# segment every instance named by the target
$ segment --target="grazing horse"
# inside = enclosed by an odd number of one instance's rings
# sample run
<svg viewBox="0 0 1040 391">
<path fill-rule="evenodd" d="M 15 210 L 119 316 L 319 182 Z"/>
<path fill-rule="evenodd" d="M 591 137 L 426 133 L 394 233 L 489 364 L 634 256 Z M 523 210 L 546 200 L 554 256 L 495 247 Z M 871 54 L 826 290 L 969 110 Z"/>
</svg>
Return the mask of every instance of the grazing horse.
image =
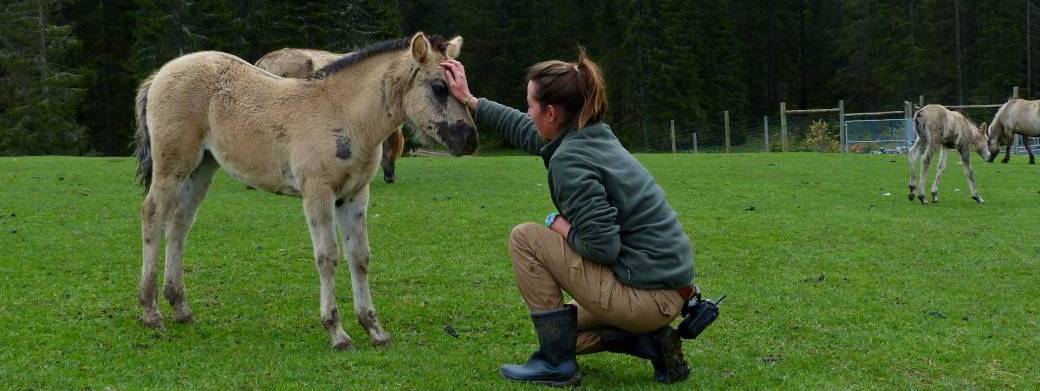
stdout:
<svg viewBox="0 0 1040 391">
<path fill-rule="evenodd" d="M 972 198 L 978 203 L 983 203 L 983 198 L 977 193 L 970 157 L 973 148 L 984 159 L 989 158 L 986 135 L 982 130 L 986 125 L 978 127 L 963 115 L 936 104 L 930 104 L 917 111 L 914 115 L 914 119 L 917 132 L 917 139 L 909 151 L 910 172 L 908 200 L 913 201 L 915 196 L 923 203 L 927 203 L 924 192 L 928 168 L 935 149 L 940 151 L 940 160 L 933 185 L 931 189 L 932 202 L 938 202 L 938 190 L 941 177 L 946 166 L 947 157 L 944 149 L 954 149 L 960 154 Z M 916 174 L 919 159 L 923 161 L 919 179 Z"/>
<path fill-rule="evenodd" d="M 1014 134 L 1020 134 L 1029 157 L 1029 164 L 1035 164 L 1035 157 L 1029 145 L 1029 137 L 1040 137 L 1040 100 L 1011 99 L 998 110 L 988 128 L 988 148 L 991 156 L 986 162 L 992 162 L 999 153 L 1002 146 L 1006 146 L 1005 156 L 1001 162 L 1007 164 L 1010 158 Z"/>
<path fill-rule="evenodd" d="M 338 54 L 320 50 L 289 48 L 284 48 L 264 55 L 255 65 L 260 68 L 282 77 L 297 78 L 303 79 L 308 77 L 326 65 L 344 56 L 344 54 Z M 401 156 L 405 147 L 405 140 L 401 127 L 386 139 L 382 145 L 382 152 L 381 165 L 384 181 L 388 183 L 394 183 L 396 179 L 395 163 Z"/>
<path fill-rule="evenodd" d="M 380 144 L 407 119 L 432 138 L 446 145 L 455 156 L 473 153 L 477 147 L 477 135 L 471 114 L 450 95 L 440 62 L 458 55 L 462 42 L 461 36 L 448 41 L 419 33 L 409 38 L 376 44 L 328 64 L 306 80 L 278 77 L 230 54 L 210 51 L 188 54 L 168 62 L 140 85 L 136 98 L 138 181 L 148 189 L 141 209 L 143 257 L 139 296 L 145 326 L 160 327 L 163 319 L 157 307 L 156 265 L 164 232 L 167 240 L 164 295 L 173 307 L 175 322 L 191 322 L 194 316 L 185 298 L 182 261 L 186 236 L 218 166 L 223 168 L 229 175 L 256 188 L 273 192 L 301 196 L 320 281 L 320 320 L 331 337 L 331 347 L 340 350 L 352 348 L 352 340 L 343 330 L 335 297 L 335 277 L 340 258 L 336 234 L 338 223 L 351 273 L 355 314 L 375 345 L 385 345 L 391 340 L 380 324 L 372 302 L 368 278 L 370 252 L 366 224 L 370 180 L 375 174 Z"/>
</svg>

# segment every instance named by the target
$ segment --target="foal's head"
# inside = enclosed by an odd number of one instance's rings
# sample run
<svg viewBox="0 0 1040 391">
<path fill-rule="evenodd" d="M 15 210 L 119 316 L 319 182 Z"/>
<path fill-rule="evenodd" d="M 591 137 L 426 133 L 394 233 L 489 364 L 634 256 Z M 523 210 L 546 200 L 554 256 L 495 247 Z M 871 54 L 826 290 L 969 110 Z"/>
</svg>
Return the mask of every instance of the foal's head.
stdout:
<svg viewBox="0 0 1040 391">
<path fill-rule="evenodd" d="M 984 122 L 973 130 L 974 137 L 973 142 L 973 147 L 979 155 L 984 161 L 991 161 L 992 157 L 995 153 L 990 146 L 988 134 L 988 127 L 986 122 Z"/>
<path fill-rule="evenodd" d="M 1007 144 L 1007 141 L 1003 131 L 997 125 L 996 117 L 986 130 L 986 133 L 988 141 L 987 146 L 987 150 L 989 153 L 989 158 L 985 161 L 992 162 L 999 153 L 1000 147 Z"/>
<path fill-rule="evenodd" d="M 473 119 L 467 109 L 451 96 L 441 63 L 447 59 L 457 57 L 461 49 L 463 38 L 459 36 L 446 41 L 437 37 L 429 39 L 422 33 L 417 33 L 411 39 L 411 55 L 414 65 L 410 75 L 411 81 L 403 95 L 403 106 L 405 114 L 421 131 L 435 140 L 447 146 L 452 154 L 457 156 L 473 153 L 477 147 L 478 138 Z"/>
</svg>

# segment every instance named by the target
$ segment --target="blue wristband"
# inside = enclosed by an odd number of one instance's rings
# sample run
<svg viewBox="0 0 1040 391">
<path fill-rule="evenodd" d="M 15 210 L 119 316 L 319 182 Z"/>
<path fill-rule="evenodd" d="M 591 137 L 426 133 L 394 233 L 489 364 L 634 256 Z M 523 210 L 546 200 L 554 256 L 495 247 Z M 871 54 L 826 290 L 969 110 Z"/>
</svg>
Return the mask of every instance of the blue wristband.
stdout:
<svg viewBox="0 0 1040 391">
<path fill-rule="evenodd" d="M 546 228 L 550 228 L 552 224 L 558 216 L 558 212 L 552 212 L 547 215 L 547 216 L 544 223 Z"/>
</svg>

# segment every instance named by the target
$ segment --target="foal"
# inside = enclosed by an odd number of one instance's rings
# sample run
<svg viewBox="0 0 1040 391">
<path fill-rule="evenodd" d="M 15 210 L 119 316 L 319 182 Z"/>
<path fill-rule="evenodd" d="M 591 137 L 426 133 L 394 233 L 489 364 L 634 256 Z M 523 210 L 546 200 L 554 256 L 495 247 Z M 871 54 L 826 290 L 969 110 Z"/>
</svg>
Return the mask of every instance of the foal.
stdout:
<svg viewBox="0 0 1040 391">
<path fill-rule="evenodd" d="M 917 138 L 909 152 L 910 171 L 908 199 L 913 202 L 917 190 L 916 197 L 923 203 L 927 203 L 924 192 L 927 172 L 934 151 L 938 149 L 940 153 L 940 160 L 933 185 L 931 189 L 932 202 L 938 202 L 938 190 L 941 177 L 946 166 L 946 156 L 944 149 L 955 149 L 960 154 L 972 198 L 978 203 L 983 203 L 983 199 L 977 191 L 971 166 L 970 155 L 973 148 L 984 160 L 990 157 L 985 133 L 981 130 L 986 127 L 985 122 L 978 128 L 960 113 L 949 110 L 942 105 L 930 104 L 917 111 L 913 116 L 917 130 Z M 919 181 L 916 174 L 918 161 L 923 159 L 923 165 Z"/>
<path fill-rule="evenodd" d="M 988 128 L 990 158 L 986 162 L 992 162 L 1000 152 L 1000 148 L 1006 145 L 1006 151 L 1001 163 L 1009 163 L 1014 134 L 1020 134 L 1025 148 L 1029 156 L 1029 164 L 1035 164 L 1035 158 L 1029 144 L 1030 137 L 1040 137 L 1040 100 L 1011 99 L 998 110 Z"/>
<path fill-rule="evenodd" d="M 446 145 L 453 155 L 471 154 L 477 147 L 477 136 L 471 115 L 449 93 L 440 62 L 459 55 L 462 37 L 446 41 L 419 33 L 410 38 L 376 44 L 332 62 L 306 80 L 279 78 L 231 55 L 219 52 L 198 52 L 173 59 L 142 83 L 136 97 L 138 179 L 148 190 L 141 210 L 143 257 L 139 296 L 145 326 L 161 327 L 163 319 L 157 307 L 156 265 L 164 232 L 167 240 L 164 295 L 173 307 L 175 322 L 192 322 L 193 314 L 185 298 L 182 260 L 187 234 L 218 166 L 252 187 L 278 193 L 302 196 L 320 282 L 320 320 L 330 335 L 333 349 L 351 349 L 353 340 L 343 331 L 335 297 L 335 275 L 339 260 L 335 223 L 339 225 L 351 273 L 355 313 L 375 345 L 386 345 L 391 339 L 381 326 L 372 302 L 368 280 L 370 252 L 366 220 L 370 181 L 375 172 L 380 144 L 408 118 L 432 138 Z"/>
</svg>

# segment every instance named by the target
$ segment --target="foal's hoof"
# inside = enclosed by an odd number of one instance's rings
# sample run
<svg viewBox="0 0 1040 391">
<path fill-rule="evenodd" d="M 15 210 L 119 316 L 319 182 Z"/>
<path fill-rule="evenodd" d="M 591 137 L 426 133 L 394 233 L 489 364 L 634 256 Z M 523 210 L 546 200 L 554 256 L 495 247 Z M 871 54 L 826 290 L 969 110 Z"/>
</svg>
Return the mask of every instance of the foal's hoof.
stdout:
<svg viewBox="0 0 1040 391">
<path fill-rule="evenodd" d="M 928 202 L 924 194 L 918 194 L 917 197 L 921 203 L 922 204 L 927 204 Z"/>
<path fill-rule="evenodd" d="M 385 347 L 391 345 L 391 337 L 386 332 L 382 332 L 371 336 L 372 338 L 372 345 L 378 347 Z"/>
<path fill-rule="evenodd" d="M 973 199 L 979 204 L 980 204 L 984 203 L 983 198 L 982 200 L 981 196 L 972 196 L 972 200 Z"/>
<path fill-rule="evenodd" d="M 153 314 L 147 314 L 143 315 L 140 319 L 142 323 L 145 327 L 156 329 L 163 328 L 163 320 L 161 315 L 157 313 Z"/>
<path fill-rule="evenodd" d="M 916 196 L 913 192 L 909 192 L 911 193 L 908 193 L 908 200 L 912 202 L 915 198 Z"/>
<path fill-rule="evenodd" d="M 183 324 L 190 324 L 194 323 L 194 319 L 192 314 L 188 313 L 190 314 L 183 315 L 179 315 L 174 318 L 174 322 L 176 323 Z"/>
<path fill-rule="evenodd" d="M 348 351 L 353 350 L 353 345 L 352 341 L 349 337 L 343 336 L 344 337 L 336 338 L 334 337 L 331 344 L 332 348 L 337 351 Z"/>
</svg>

